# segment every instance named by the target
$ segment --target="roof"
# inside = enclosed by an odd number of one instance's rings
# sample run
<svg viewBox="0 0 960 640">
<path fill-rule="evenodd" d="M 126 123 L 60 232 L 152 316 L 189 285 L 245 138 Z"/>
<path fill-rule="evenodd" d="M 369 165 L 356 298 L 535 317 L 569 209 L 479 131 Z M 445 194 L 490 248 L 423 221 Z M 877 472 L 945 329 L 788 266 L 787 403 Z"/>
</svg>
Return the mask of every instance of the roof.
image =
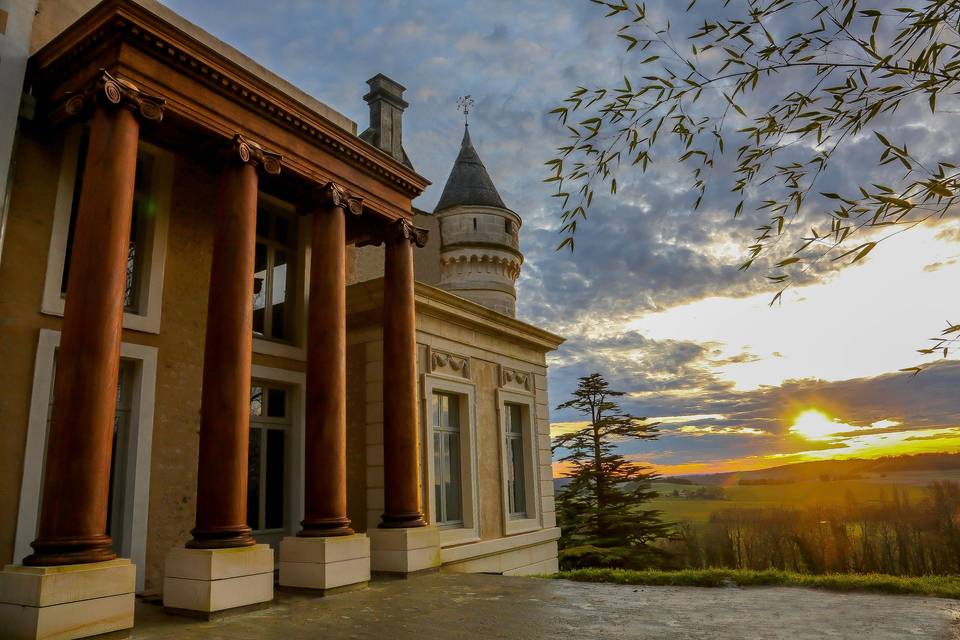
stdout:
<svg viewBox="0 0 960 640">
<path fill-rule="evenodd" d="M 352 120 L 263 66 L 248 56 L 189 21 L 157 0 L 129 0 L 122 2 L 114 0 L 113 5 L 133 4 L 178 30 L 211 50 L 271 87 L 284 94 L 310 111 L 354 135 L 357 133 L 357 124 Z M 54 38 L 57 33 L 43 33 L 41 42 L 34 42 L 34 50 L 41 48 Z M 37 24 L 51 28 L 60 33 L 71 26 L 74 20 L 62 26 Z M 106 2 L 99 2 L 89 10 L 89 14 L 101 9 Z M 55 9 L 53 3 L 48 3 L 51 10 L 61 11 L 60 7 Z M 87 4 L 94 5 L 93 1 Z"/>
<path fill-rule="evenodd" d="M 471 142 L 468 128 L 465 129 L 459 154 L 454 164 L 438 203 L 434 210 L 435 213 L 447 208 L 459 205 L 477 205 L 506 208 L 494 184 Z"/>
</svg>

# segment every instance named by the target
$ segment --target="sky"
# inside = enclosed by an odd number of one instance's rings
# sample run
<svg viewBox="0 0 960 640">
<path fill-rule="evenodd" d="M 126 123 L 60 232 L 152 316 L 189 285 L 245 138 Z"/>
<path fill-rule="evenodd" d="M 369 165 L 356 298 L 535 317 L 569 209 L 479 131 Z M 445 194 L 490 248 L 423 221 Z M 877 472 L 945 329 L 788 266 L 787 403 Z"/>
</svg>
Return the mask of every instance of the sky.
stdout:
<svg viewBox="0 0 960 640">
<path fill-rule="evenodd" d="M 621 444 L 622 453 L 667 475 L 764 468 L 804 460 L 960 450 L 960 361 L 941 360 L 916 377 L 897 372 L 924 360 L 915 352 L 958 311 L 956 283 L 960 280 L 960 222 L 951 216 L 892 238 L 853 267 L 834 263 L 784 295 L 782 304 L 771 307 L 763 270 L 737 271 L 758 218 L 731 219 L 736 201 L 722 189 L 709 191 L 704 206 L 695 211 L 688 171 L 674 162 L 660 162 L 650 171 L 623 174 L 616 197 L 599 196 L 577 234 L 576 251 L 558 251 L 559 210 L 544 165 L 568 139 L 551 111 L 576 86 L 614 85 L 637 66 L 601 9 L 586 0 L 380 1 L 247 0 L 213 1 L 164 0 L 170 7 L 366 128 L 365 80 L 381 72 L 407 86 L 403 144 L 416 169 L 434 183 L 414 205 L 432 211 L 457 153 L 464 123 L 455 101 L 467 93 L 476 101 L 470 117 L 471 138 L 506 204 L 522 216 L 521 247 L 526 259 L 518 285 L 518 317 L 566 337 L 566 343 L 549 358 L 549 390 L 554 406 L 568 398 L 579 377 L 598 371 L 622 392 L 624 410 L 660 421 L 659 440 Z M 878 121 L 877 126 L 922 156 L 955 152 L 956 110 L 932 121 L 924 108 L 905 108 L 897 121 Z M 839 192 L 858 182 L 876 179 L 876 141 L 868 134 L 851 138 L 819 188 Z M 677 15 L 675 2 L 648 1 L 648 10 L 672 19 L 681 32 L 704 18 L 702 14 Z M 577 427 L 583 417 L 566 410 L 551 413 L 554 433 Z"/>
</svg>

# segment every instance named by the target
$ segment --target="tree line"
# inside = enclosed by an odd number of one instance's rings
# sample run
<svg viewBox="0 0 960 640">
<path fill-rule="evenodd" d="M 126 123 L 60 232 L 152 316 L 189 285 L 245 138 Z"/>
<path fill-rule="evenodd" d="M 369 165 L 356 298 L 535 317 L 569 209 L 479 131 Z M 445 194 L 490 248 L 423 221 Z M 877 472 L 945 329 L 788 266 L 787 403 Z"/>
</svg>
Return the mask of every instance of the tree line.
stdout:
<svg viewBox="0 0 960 640">
<path fill-rule="evenodd" d="M 741 569 L 775 569 L 812 573 L 849 572 L 914 576 L 960 573 L 960 486 L 953 481 L 932 482 L 921 498 L 910 498 L 906 491 L 896 490 L 880 503 L 861 504 L 849 493 L 845 504 L 831 507 L 786 508 L 726 508 L 715 511 L 704 525 L 679 524 L 672 538 L 661 540 L 658 546 L 669 565 L 693 568 L 719 567 Z"/>
</svg>

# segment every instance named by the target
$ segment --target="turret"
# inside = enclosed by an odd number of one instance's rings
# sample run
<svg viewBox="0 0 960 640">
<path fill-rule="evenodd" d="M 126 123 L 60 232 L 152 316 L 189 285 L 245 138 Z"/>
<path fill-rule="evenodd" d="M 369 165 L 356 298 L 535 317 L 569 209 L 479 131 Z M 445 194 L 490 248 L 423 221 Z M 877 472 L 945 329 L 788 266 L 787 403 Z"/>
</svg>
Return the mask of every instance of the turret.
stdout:
<svg viewBox="0 0 960 640">
<path fill-rule="evenodd" d="M 515 316 L 516 304 L 516 281 L 519 275 L 523 257 L 519 249 L 519 231 L 522 221 L 519 215 L 506 207 L 472 143 L 467 125 L 459 153 L 434 212 L 440 227 L 440 287 L 506 315 Z"/>
</svg>

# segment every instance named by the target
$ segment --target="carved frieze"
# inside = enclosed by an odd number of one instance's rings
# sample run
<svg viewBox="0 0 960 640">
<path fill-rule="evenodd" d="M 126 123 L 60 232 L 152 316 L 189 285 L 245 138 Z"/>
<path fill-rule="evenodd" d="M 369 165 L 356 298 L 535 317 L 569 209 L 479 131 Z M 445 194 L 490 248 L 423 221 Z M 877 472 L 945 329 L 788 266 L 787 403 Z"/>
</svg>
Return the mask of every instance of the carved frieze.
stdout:
<svg viewBox="0 0 960 640">
<path fill-rule="evenodd" d="M 470 358 L 466 356 L 459 355 L 444 351 L 431 348 L 428 348 L 428 364 L 430 373 L 436 373 L 465 378 L 469 378 Z"/>
<path fill-rule="evenodd" d="M 529 372 L 506 367 L 502 365 L 500 367 L 500 388 L 532 392 L 533 388 L 533 375 Z"/>
</svg>

